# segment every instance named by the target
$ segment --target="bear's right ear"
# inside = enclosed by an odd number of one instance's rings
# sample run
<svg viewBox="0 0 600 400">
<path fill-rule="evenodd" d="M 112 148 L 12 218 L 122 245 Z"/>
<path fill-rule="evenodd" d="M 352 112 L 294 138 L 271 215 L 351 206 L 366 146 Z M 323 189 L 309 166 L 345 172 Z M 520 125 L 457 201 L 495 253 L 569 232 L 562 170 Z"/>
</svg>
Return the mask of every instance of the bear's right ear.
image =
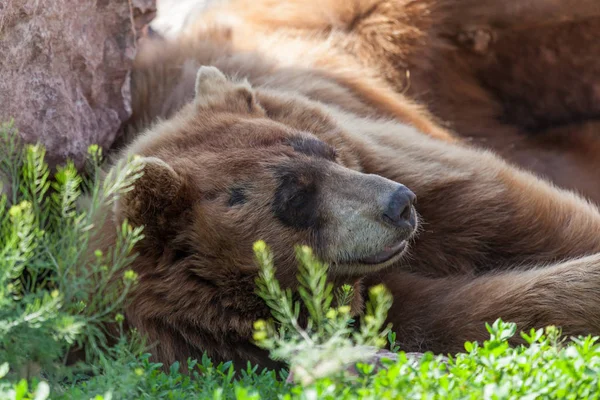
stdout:
<svg viewBox="0 0 600 400">
<path fill-rule="evenodd" d="M 171 214 L 176 209 L 181 211 L 180 203 L 184 200 L 182 194 L 183 180 L 170 165 L 157 157 L 144 157 L 140 160 L 143 164 L 143 175 L 135 181 L 133 189 L 121 195 L 114 205 L 114 214 L 119 222 L 126 218 L 135 226 L 144 225 L 148 227 L 159 227 L 165 222 L 163 218 Z"/>
</svg>

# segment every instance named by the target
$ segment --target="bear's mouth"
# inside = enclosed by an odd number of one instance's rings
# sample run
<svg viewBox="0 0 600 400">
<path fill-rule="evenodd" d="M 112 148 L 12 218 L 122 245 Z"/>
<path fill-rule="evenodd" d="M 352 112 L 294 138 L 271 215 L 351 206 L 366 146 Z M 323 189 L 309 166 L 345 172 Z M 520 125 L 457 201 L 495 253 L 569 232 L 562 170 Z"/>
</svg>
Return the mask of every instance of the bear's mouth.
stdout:
<svg viewBox="0 0 600 400">
<path fill-rule="evenodd" d="M 407 246 L 407 240 L 403 240 L 398 243 L 392 246 L 386 247 L 380 253 L 361 259 L 360 263 L 367 265 L 375 265 L 384 263 L 389 261 L 404 252 Z"/>
</svg>

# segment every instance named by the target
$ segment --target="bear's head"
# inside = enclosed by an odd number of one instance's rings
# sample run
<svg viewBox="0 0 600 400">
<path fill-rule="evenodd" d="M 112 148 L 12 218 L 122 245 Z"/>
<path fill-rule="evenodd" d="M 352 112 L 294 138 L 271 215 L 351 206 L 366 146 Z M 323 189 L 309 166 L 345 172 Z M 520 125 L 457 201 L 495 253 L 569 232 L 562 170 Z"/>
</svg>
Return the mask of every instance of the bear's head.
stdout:
<svg viewBox="0 0 600 400">
<path fill-rule="evenodd" d="M 137 138 L 122 155 L 139 155 L 144 163 L 144 173 L 133 189 L 118 198 L 113 211 L 116 224 L 128 219 L 133 225 L 144 225 L 144 239 L 136 245 L 137 257 L 132 265 L 139 275 L 139 284 L 126 313 L 128 322 L 160 345 L 153 353 L 164 363 L 200 356 L 203 350 L 216 359 L 265 362 L 264 355 L 250 344 L 253 320 L 268 317 L 268 311 L 254 293 L 257 268 L 252 245 L 262 238 L 272 249 L 278 278 L 283 286 L 292 287 L 296 284 L 297 265 L 294 246 L 301 244 L 311 246 L 318 257 L 329 264 L 331 279 L 349 283 L 364 274 L 390 265 L 401 258 L 416 227 L 415 195 L 404 186 L 379 176 L 361 173 L 353 148 L 339 144 L 341 131 L 318 103 L 289 101 L 289 95 L 250 88 L 249 83 L 232 81 L 214 67 L 201 67 L 197 74 L 195 99 L 172 118 L 159 122 Z"/>
<path fill-rule="evenodd" d="M 118 222 L 126 218 L 135 225 L 145 225 L 145 239 L 137 246 L 141 258 L 136 262 L 140 272 L 160 281 L 178 279 L 218 286 L 257 274 L 252 244 L 261 238 L 271 247 L 281 283 L 292 286 L 296 280 L 294 245 L 303 244 L 312 247 L 318 257 L 329 264 L 332 276 L 352 276 L 378 270 L 397 261 L 405 251 L 417 224 L 417 217 L 413 205 L 416 196 L 403 185 L 376 175 L 365 174 L 345 166 L 338 150 L 309 131 L 301 130 L 271 118 L 268 106 L 259 104 L 260 90 L 255 91 L 248 83 L 230 80 L 214 67 L 201 67 L 197 74 L 195 99 L 171 119 L 157 123 L 129 146 L 127 153 L 140 155 L 145 164 L 144 173 L 134 188 L 118 201 L 115 212 Z M 273 105 L 276 99 L 270 95 L 268 104 Z"/>
</svg>

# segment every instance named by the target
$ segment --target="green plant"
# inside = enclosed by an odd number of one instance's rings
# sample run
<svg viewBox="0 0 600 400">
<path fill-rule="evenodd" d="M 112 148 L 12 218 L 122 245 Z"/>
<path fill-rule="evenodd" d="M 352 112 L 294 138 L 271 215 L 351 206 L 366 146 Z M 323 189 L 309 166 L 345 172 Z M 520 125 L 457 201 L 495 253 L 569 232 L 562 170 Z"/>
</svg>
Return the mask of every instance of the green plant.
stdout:
<svg viewBox="0 0 600 400">
<path fill-rule="evenodd" d="M 6 375 L 27 378 L 43 375 L 50 379 L 64 370 L 70 351 L 78 348 L 85 349 L 87 362 L 97 359 L 107 349 L 109 337 L 106 326 L 113 321 L 135 281 L 135 275 L 130 271 L 123 272 L 132 259 L 131 251 L 135 243 L 142 238 L 140 228 L 135 229 L 124 223 L 116 233 L 116 245 L 105 254 L 93 248 L 94 228 L 103 222 L 106 207 L 110 207 L 119 194 L 131 189 L 133 183 L 141 173 L 141 164 L 135 161 L 123 164 L 103 180 L 98 179 L 100 174 L 101 150 L 96 146 L 90 147 L 86 179 L 80 177 L 72 161 L 57 168 L 53 176 L 44 160 L 45 152 L 41 145 L 21 145 L 11 122 L 0 125 L 0 147 L 2 151 L 0 170 L 4 194 L 0 196 L 0 304 L 0 361 L 9 363 L 11 369 Z M 83 208 L 78 203 L 85 189 L 88 200 Z"/>
<path fill-rule="evenodd" d="M 260 271 L 257 281 L 257 294 L 264 300 L 271 310 L 273 319 L 268 321 L 259 320 L 255 322 L 254 339 L 259 346 L 269 350 L 272 358 L 286 361 L 291 367 L 294 379 L 305 384 L 312 382 L 320 377 L 339 374 L 346 370 L 349 365 L 372 358 L 380 347 L 385 345 L 389 327 L 382 330 L 392 299 L 388 291 L 381 285 L 371 288 L 365 314 L 361 319 L 358 327 L 354 326 L 354 320 L 350 313 L 350 305 L 353 295 L 351 286 L 345 285 L 338 289 L 336 296 L 336 306 L 332 306 L 334 300 L 333 285 L 327 282 L 327 266 L 316 259 L 309 248 L 305 246 L 298 247 L 296 252 L 299 265 L 298 279 L 299 283 L 298 294 L 301 301 L 294 301 L 294 294 L 291 289 L 282 289 L 275 277 L 275 269 L 272 255 L 264 242 L 258 241 L 254 247 Z M 305 324 L 300 323 L 301 316 L 305 316 Z"/>
</svg>

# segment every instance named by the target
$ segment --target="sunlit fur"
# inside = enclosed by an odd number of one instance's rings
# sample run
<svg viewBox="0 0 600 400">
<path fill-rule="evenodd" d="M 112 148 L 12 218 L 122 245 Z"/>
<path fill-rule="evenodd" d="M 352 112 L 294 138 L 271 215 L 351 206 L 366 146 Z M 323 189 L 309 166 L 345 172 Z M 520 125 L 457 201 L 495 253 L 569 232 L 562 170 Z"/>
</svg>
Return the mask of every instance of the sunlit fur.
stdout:
<svg viewBox="0 0 600 400">
<path fill-rule="evenodd" d="M 141 50 L 133 76 L 134 113 L 119 154 L 139 154 L 147 158 L 146 173 L 132 193 L 121 199 L 112 213 L 117 224 L 123 218 L 145 226 L 146 239 L 135 249 L 141 253 L 133 265 L 141 280 L 126 314 L 128 324 L 158 343 L 153 355 L 163 363 L 199 357 L 204 350 L 216 360 L 250 361 L 272 366 L 266 355 L 250 343 L 253 321 L 270 314 L 254 293 L 256 269 L 251 250 L 252 240 L 264 239 L 274 250 L 279 278 L 285 286 L 293 286 L 297 269 L 291 246 L 297 242 L 314 245 L 318 254 L 332 262 L 332 279 L 356 286 L 353 313 L 361 313 L 363 288 L 383 281 L 395 298 L 390 317 L 404 350 L 458 351 L 465 340 L 481 340 L 488 336 L 483 323 L 500 317 L 517 322 L 520 330 L 557 323 L 568 334 L 600 334 L 600 256 L 594 255 L 600 248 L 600 212 L 588 202 L 509 165 L 494 154 L 456 142 L 428 114 L 352 64 L 341 70 L 324 68 L 329 56 L 311 57 L 312 46 L 293 47 L 293 61 L 280 45 L 281 54 L 237 51 L 228 40 L 228 33 L 215 28 L 182 41 L 148 43 Z M 421 229 L 405 254 L 377 273 L 367 265 L 337 263 L 340 254 L 358 246 L 384 246 L 385 226 L 374 223 L 356 223 L 361 228 L 355 237 L 324 223 L 323 241 L 309 231 L 284 225 L 273 215 L 272 202 L 278 186 L 273 171 L 285 164 L 328 166 L 318 176 L 330 173 L 361 177 L 355 182 L 379 182 L 385 187 L 393 182 L 404 184 L 417 195 Z M 358 196 L 352 207 L 363 199 L 366 211 L 373 207 L 379 192 L 348 184 L 338 188 L 333 180 L 323 186 L 328 193 L 313 211 L 336 210 L 335 196 Z M 333 148 L 336 162 L 320 160 L 293 149 L 288 139 L 296 135 L 319 139 Z M 202 66 L 215 66 L 228 78 L 217 85 L 208 84 L 195 96 L 197 70 Z M 231 191 L 244 184 L 244 203 L 231 202 Z M 115 227 L 110 224 L 99 231 L 108 245 Z M 336 222 L 352 224 L 353 216 L 349 213 Z M 360 216 L 370 222 L 374 217 L 367 211 Z"/>
<path fill-rule="evenodd" d="M 363 84 L 383 86 L 423 103 L 444 126 L 475 145 L 493 149 L 507 159 L 550 179 L 561 187 L 573 189 L 600 204 L 600 187 L 597 183 L 600 166 L 600 121 L 600 92 L 596 89 L 600 83 L 600 41 L 594 39 L 600 35 L 600 3 L 596 0 L 520 0 L 516 2 L 495 0 L 229 0 L 211 8 L 188 27 L 189 33 L 194 38 L 217 25 L 227 29 L 230 44 L 237 50 L 257 51 L 281 66 L 300 68 L 314 68 L 337 73 L 360 74 Z M 364 94 L 372 98 L 389 96 L 378 89 L 379 94 Z M 396 109 L 379 104 L 380 111 Z"/>
</svg>

